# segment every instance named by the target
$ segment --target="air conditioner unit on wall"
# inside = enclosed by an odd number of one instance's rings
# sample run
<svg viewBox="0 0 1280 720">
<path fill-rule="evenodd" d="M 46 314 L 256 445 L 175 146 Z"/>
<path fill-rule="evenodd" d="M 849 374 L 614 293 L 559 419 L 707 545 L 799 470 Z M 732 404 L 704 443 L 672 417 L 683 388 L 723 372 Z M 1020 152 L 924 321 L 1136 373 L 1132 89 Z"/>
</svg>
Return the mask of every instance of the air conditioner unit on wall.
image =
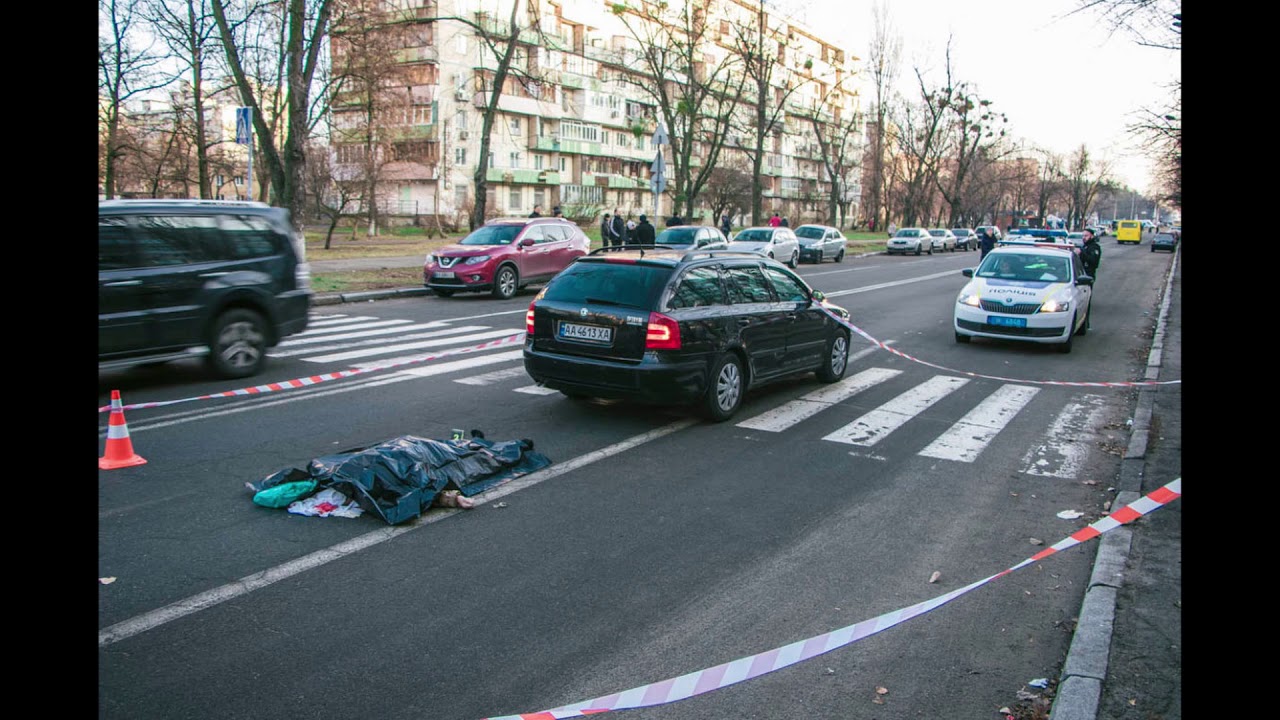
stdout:
<svg viewBox="0 0 1280 720">
<path fill-rule="evenodd" d="M 455 93 L 455 100 L 459 101 L 463 101 L 467 100 L 467 91 L 459 89 Z"/>
<path fill-rule="evenodd" d="M 466 130 L 460 130 L 458 134 L 458 140 L 467 140 L 469 137 L 469 132 Z"/>
</svg>

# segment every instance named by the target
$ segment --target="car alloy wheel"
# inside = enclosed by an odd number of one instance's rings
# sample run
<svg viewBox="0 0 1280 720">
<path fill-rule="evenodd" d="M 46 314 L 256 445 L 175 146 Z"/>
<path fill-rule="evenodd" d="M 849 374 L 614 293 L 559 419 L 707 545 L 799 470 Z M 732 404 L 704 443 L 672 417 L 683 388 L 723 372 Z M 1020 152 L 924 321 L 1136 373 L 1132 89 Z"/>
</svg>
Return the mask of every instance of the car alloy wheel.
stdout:
<svg viewBox="0 0 1280 720">
<path fill-rule="evenodd" d="M 741 405 L 744 387 L 744 381 L 741 364 L 736 355 L 727 352 L 715 363 L 703 405 L 704 411 L 708 418 L 716 422 L 721 422 L 730 418 Z"/>
<path fill-rule="evenodd" d="M 231 309 L 218 318 L 210 342 L 209 362 L 213 370 L 222 378 L 242 378 L 257 374 L 266 360 L 266 324 L 261 315 L 256 312 L 245 309 Z"/>
<path fill-rule="evenodd" d="M 843 376 L 847 368 L 850 333 L 842 331 L 837 334 L 830 343 L 824 364 L 816 373 L 818 379 L 825 383 L 835 382 Z"/>
<path fill-rule="evenodd" d="M 518 278 L 515 269 L 508 264 L 499 268 L 494 281 L 494 285 L 492 293 L 494 297 L 501 299 L 508 299 L 514 296 L 518 288 Z"/>
</svg>

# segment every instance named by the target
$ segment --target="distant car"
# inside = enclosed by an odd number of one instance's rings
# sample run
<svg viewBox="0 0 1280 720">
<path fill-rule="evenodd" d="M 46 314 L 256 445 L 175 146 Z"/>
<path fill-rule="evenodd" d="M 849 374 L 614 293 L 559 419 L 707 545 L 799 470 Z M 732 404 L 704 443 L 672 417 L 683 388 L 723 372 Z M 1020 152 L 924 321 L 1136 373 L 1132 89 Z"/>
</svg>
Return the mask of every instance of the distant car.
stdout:
<svg viewBox="0 0 1280 720">
<path fill-rule="evenodd" d="M 968 251 L 979 249 L 979 238 L 977 234 L 974 230 L 967 228 L 952 228 L 951 231 L 956 238 L 957 242 L 957 248 Z"/>
<path fill-rule="evenodd" d="M 496 298 L 505 299 L 513 297 L 519 289 L 531 283 L 548 281 L 575 260 L 588 252 L 589 240 L 578 225 L 563 218 L 540 217 L 536 218 L 494 218 L 465 236 L 459 243 L 445 246 L 426 256 L 423 269 L 424 286 L 443 298 L 460 291 L 489 292 Z"/>
<path fill-rule="evenodd" d="M 1067 235 L 1068 240 L 1075 246 L 1082 249 L 1085 242 L 1083 230 L 1080 232 L 1069 232 Z M 1097 231 L 1095 229 L 1095 235 L 1097 235 Z"/>
<path fill-rule="evenodd" d="M 979 242 L 986 231 L 989 228 L 993 230 L 997 242 L 1003 238 L 1003 234 L 999 227 L 994 225 L 983 225 L 975 227 L 975 231 L 979 237 Z"/>
<path fill-rule="evenodd" d="M 927 250 L 930 255 L 933 251 L 932 238 L 929 232 L 922 228 L 901 228 L 889 239 L 886 248 L 886 253 L 891 255 L 899 253 L 903 254 L 912 253 L 918 256 L 923 250 Z"/>
<path fill-rule="evenodd" d="M 954 308 L 953 321 L 956 343 L 969 343 L 973 337 L 1016 340 L 1055 345 L 1061 353 L 1071 352 L 1074 335 L 1085 335 L 1089 329 L 1093 278 L 1086 274 L 1078 253 L 1067 247 L 1057 248 L 1039 244 L 1009 244 L 995 247 L 976 268 L 964 268 L 961 274 L 971 279 L 959 293 Z"/>
<path fill-rule="evenodd" d="M 800 261 L 821 263 L 827 259 L 832 259 L 838 263 L 843 261 L 847 242 L 841 231 L 835 227 L 809 224 L 801 226 L 795 229 L 795 234 L 800 245 Z"/>
<path fill-rule="evenodd" d="M 219 378 L 242 378 L 260 373 L 270 348 L 308 327 L 312 291 L 303 235 L 292 226 L 289 211 L 260 202 L 201 200 L 100 200 L 99 204 L 99 318 L 98 357 L 100 370 L 124 369 L 201 356 Z"/>
<path fill-rule="evenodd" d="M 665 229 L 655 237 L 654 244 L 666 246 L 677 249 L 690 250 L 708 250 L 727 249 L 728 241 L 718 228 L 710 226 L 685 225 Z"/>
<path fill-rule="evenodd" d="M 660 248 L 611 251 L 601 248 L 578 260 L 556 277 L 530 303 L 526 316 L 524 366 L 531 379 L 570 398 L 604 398 L 664 405 L 691 406 L 713 421 L 726 421 L 740 409 L 745 393 L 766 382 L 812 372 L 821 383 L 839 382 L 848 367 L 851 333 L 842 321 L 849 318 L 848 311 L 827 303 L 822 293 L 811 289 L 799 276 L 776 261 L 751 252 L 684 253 Z"/>
<path fill-rule="evenodd" d="M 1167 250 L 1171 252 L 1175 251 L 1178 243 L 1178 238 L 1171 233 L 1157 233 L 1152 239 L 1150 249 L 1152 253 L 1158 249 L 1163 250 Z"/>
<path fill-rule="evenodd" d="M 799 262 L 800 247 L 795 233 L 788 227 L 778 227 L 763 226 L 746 228 L 736 233 L 733 240 L 728 246 L 729 250 L 752 252 L 783 262 L 791 268 L 795 268 Z"/>
<path fill-rule="evenodd" d="M 1095 225 L 1093 226 L 1089 226 L 1084 229 L 1092 230 L 1095 236 L 1100 239 L 1106 236 L 1109 232 L 1107 225 Z"/>
<path fill-rule="evenodd" d="M 942 228 L 928 229 L 931 239 L 931 249 L 943 252 L 955 252 L 957 248 L 957 238 L 950 230 Z"/>
</svg>

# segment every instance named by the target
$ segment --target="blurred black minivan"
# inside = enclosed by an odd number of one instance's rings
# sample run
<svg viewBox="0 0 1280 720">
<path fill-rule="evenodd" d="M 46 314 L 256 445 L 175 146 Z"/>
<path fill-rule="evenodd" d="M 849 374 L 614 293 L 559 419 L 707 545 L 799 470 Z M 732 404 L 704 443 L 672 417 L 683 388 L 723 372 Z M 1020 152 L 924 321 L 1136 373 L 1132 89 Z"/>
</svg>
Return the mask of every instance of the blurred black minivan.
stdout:
<svg viewBox="0 0 1280 720">
<path fill-rule="evenodd" d="M 151 200 L 108 200 L 99 202 L 99 370 L 108 370 L 203 356 L 216 376 L 238 379 L 256 374 L 263 368 L 267 351 L 285 337 L 306 329 L 312 294 L 302 235 L 291 226 L 288 211 L 255 201 Z"/>
</svg>

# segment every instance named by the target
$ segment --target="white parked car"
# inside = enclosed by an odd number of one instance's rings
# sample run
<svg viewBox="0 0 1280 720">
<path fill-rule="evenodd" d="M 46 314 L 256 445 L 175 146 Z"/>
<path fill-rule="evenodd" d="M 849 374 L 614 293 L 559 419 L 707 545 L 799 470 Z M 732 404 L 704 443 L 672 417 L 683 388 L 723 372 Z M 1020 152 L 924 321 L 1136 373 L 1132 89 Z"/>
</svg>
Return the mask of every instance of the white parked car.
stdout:
<svg viewBox="0 0 1280 720">
<path fill-rule="evenodd" d="M 973 337 L 1017 340 L 1046 344 L 1055 344 L 1060 352 L 1070 353 L 1075 335 L 1085 335 L 1089 329 L 1093 278 L 1086 274 L 1078 254 L 1068 246 L 1061 248 L 1029 245 L 1000 245 L 991 251 L 977 268 L 964 268 L 961 273 L 971 279 L 960 292 L 954 307 L 953 324 L 957 343 L 969 343 Z"/>
<path fill-rule="evenodd" d="M 888 241 L 886 249 L 887 254 L 903 254 L 912 253 L 919 256 L 923 250 L 927 250 L 931 255 L 933 250 L 932 238 L 928 231 L 922 228 L 900 228 Z"/>
<path fill-rule="evenodd" d="M 928 231 L 931 237 L 931 249 L 943 252 L 955 252 L 958 244 L 956 236 L 949 229 L 941 228 L 935 228 Z"/>
<path fill-rule="evenodd" d="M 746 228 L 735 234 L 733 240 L 728 246 L 728 250 L 755 252 L 784 263 L 793 269 L 797 267 L 800 253 L 799 244 L 794 232 L 788 227 L 777 227 L 764 226 Z"/>
</svg>

